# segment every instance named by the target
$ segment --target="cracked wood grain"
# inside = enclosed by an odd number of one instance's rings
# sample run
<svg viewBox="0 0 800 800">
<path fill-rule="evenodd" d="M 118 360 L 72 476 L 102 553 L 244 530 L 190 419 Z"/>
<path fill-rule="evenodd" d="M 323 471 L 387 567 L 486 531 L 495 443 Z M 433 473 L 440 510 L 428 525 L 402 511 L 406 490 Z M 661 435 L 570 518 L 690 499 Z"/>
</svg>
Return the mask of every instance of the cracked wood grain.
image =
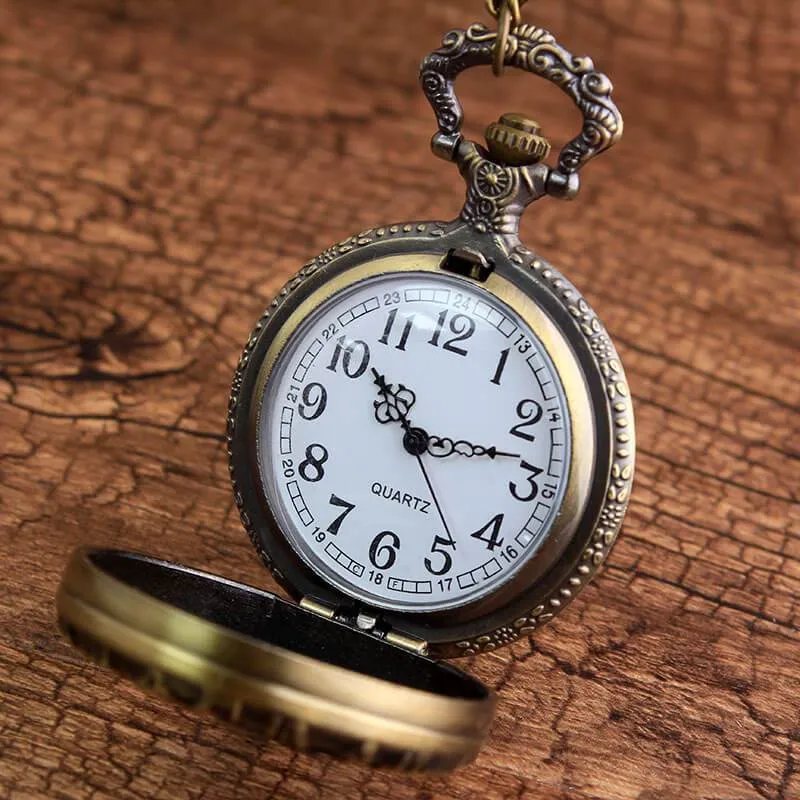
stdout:
<svg viewBox="0 0 800 800">
<path fill-rule="evenodd" d="M 353 0 L 264 4 L 248 0 L 27 0 L 0 4 L 0 426 L 0 798 L 243 799 L 256 798 L 667 800 L 786 800 L 800 796 L 800 414 L 800 168 L 797 161 L 800 14 L 793 0 L 608 0 L 531 4 L 529 14 L 613 75 L 627 124 L 624 145 L 590 166 L 580 202 L 544 204 L 523 221 L 524 239 L 567 272 L 598 310 L 621 348 L 635 398 L 641 454 L 627 525 L 604 572 L 563 616 L 528 640 L 463 665 L 503 693 L 491 741 L 475 764 L 445 779 L 394 775 L 258 743 L 216 722 L 176 709 L 87 664 L 54 629 L 53 594 L 69 550 L 87 542 L 139 549 L 269 587 L 273 583 L 254 557 L 231 503 L 223 438 L 228 385 L 242 342 L 271 295 L 300 264 L 346 234 L 396 219 L 450 218 L 460 205 L 459 179 L 427 152 L 434 123 L 416 86 L 416 64 L 445 30 L 482 15 L 480 2 L 384 0 L 380 13 Z M 487 75 L 465 78 L 468 133 L 508 108 L 533 111 L 558 142 L 575 133 L 569 103 L 521 75 L 496 82 Z"/>
</svg>

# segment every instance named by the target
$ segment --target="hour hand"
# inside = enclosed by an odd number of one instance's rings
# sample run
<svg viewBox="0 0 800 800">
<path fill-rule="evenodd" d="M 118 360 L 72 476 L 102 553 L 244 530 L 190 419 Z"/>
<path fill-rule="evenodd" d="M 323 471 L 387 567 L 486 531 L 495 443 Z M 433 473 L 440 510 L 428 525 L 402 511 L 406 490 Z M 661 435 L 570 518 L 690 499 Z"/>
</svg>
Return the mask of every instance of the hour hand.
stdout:
<svg viewBox="0 0 800 800">
<path fill-rule="evenodd" d="M 374 402 L 375 419 L 382 424 L 393 422 L 398 422 L 407 428 L 410 424 L 408 416 L 416 401 L 416 397 L 413 391 L 401 384 L 395 387 L 387 382 L 384 375 L 373 368 L 372 372 L 375 384 L 378 388 L 379 399 Z"/>
<path fill-rule="evenodd" d="M 453 455 L 461 455 L 469 458 L 476 457 L 487 457 L 493 460 L 500 457 L 521 458 L 520 454 L 502 451 L 493 446 L 476 445 L 464 440 L 454 440 L 447 437 L 429 436 L 427 446 L 427 452 L 434 457 L 443 458 Z"/>
</svg>

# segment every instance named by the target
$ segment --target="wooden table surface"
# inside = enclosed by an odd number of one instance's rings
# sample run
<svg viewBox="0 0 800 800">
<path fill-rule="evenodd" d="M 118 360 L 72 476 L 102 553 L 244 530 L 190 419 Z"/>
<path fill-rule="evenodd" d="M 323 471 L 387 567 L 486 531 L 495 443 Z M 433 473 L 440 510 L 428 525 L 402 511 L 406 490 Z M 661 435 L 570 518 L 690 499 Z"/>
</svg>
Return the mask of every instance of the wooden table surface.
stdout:
<svg viewBox="0 0 800 800">
<path fill-rule="evenodd" d="M 431 778 L 368 769 L 253 741 L 222 723 L 165 704 L 86 662 L 56 631 L 53 596 L 69 551 L 83 542 L 134 548 L 270 587 L 231 505 L 223 434 L 229 379 L 248 330 L 282 282 L 308 258 L 349 233 L 397 219 L 451 218 L 461 205 L 462 185 L 453 168 L 429 155 L 433 118 L 416 86 L 418 61 L 446 30 L 485 17 L 480 0 L 295 0 L 281 3 L 252 0 L 5 0 L 0 12 L 0 799 L 45 798 L 367 798 L 400 800 L 534 798 L 674 800 L 800 797 L 800 567 L 798 442 L 800 291 L 800 7 L 795 0 L 565 0 L 529 3 L 525 13 L 613 75 L 627 124 L 624 144 L 586 169 L 582 197 L 571 205 L 545 199 L 525 219 L 522 238 L 569 273 L 601 315 L 620 347 L 635 398 L 640 442 L 638 476 L 625 531 L 600 577 L 561 617 L 530 640 L 462 664 L 502 693 L 492 739 L 475 764 L 448 777 Z M 575 110 L 558 90 L 519 73 L 497 81 L 487 72 L 462 78 L 471 136 L 506 109 L 533 112 L 557 141 L 576 129 Z"/>
</svg>

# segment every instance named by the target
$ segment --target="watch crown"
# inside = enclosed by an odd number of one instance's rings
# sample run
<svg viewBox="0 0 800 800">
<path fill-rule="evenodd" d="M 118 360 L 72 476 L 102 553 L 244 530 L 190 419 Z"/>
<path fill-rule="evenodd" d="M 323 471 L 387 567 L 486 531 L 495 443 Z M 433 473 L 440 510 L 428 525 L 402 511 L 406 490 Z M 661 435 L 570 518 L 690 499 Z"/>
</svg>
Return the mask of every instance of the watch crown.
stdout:
<svg viewBox="0 0 800 800">
<path fill-rule="evenodd" d="M 541 128 L 537 122 L 521 114 L 515 113 L 508 113 L 501 116 L 498 121 L 489 125 L 485 135 L 490 154 L 501 164 L 512 166 L 532 165 L 540 162 L 549 154 L 551 147 L 550 143 L 541 133 Z"/>
</svg>

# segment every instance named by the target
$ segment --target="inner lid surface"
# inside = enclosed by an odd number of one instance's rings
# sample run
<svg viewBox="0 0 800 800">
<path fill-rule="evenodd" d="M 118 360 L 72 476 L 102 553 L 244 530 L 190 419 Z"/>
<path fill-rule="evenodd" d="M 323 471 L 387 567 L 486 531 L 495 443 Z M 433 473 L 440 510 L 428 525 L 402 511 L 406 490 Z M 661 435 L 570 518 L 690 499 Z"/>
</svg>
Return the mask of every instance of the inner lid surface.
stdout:
<svg viewBox="0 0 800 800">
<path fill-rule="evenodd" d="M 453 698 L 480 700 L 488 697 L 488 690 L 478 681 L 454 668 L 404 650 L 377 638 L 284 601 L 269 592 L 175 564 L 121 551 L 102 550 L 89 553 L 88 557 L 99 569 L 120 581 L 171 606 L 256 640 L 349 670 L 411 688 Z"/>
</svg>

